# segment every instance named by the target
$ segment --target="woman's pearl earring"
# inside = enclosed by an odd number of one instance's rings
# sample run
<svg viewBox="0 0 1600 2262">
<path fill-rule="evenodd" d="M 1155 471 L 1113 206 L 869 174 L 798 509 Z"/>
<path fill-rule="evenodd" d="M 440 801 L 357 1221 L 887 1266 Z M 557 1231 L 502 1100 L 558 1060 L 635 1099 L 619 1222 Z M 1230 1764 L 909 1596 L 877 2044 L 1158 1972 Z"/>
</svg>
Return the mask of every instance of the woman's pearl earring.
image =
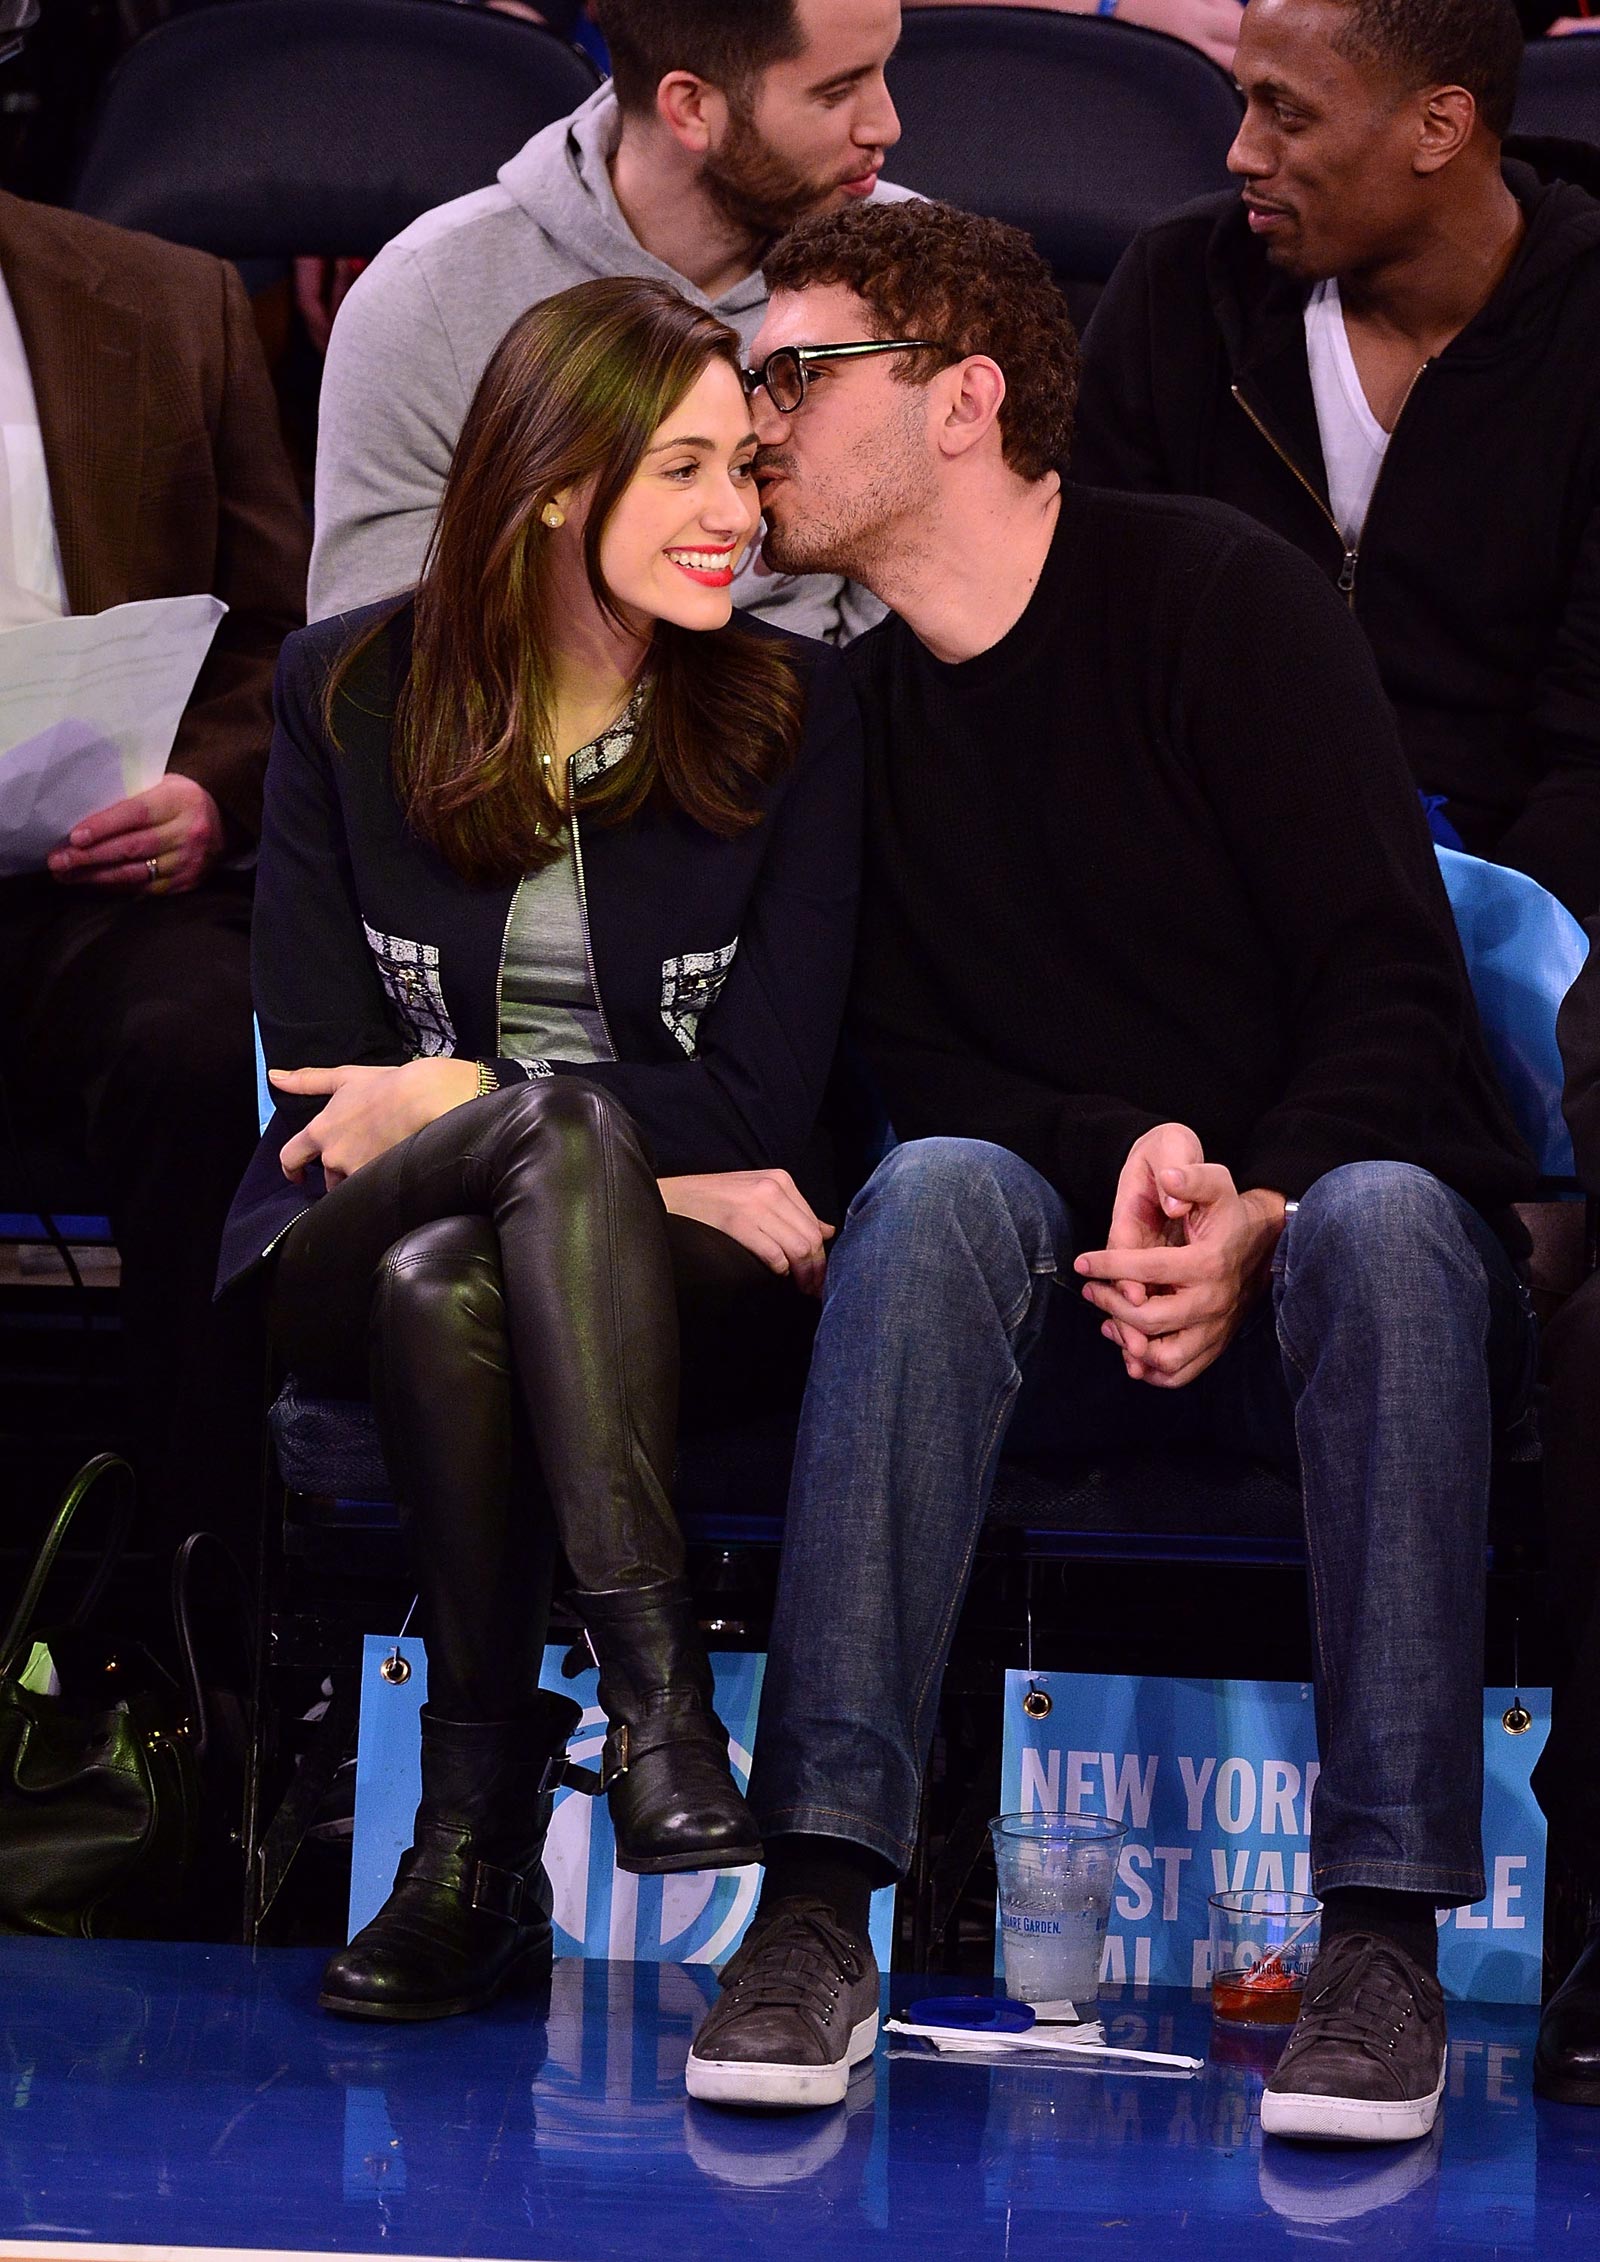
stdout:
<svg viewBox="0 0 1600 2262">
<path fill-rule="evenodd" d="M 553 501 L 546 504 L 541 513 L 541 520 L 544 525 L 552 530 L 562 528 L 565 523 L 565 515 Z"/>
</svg>

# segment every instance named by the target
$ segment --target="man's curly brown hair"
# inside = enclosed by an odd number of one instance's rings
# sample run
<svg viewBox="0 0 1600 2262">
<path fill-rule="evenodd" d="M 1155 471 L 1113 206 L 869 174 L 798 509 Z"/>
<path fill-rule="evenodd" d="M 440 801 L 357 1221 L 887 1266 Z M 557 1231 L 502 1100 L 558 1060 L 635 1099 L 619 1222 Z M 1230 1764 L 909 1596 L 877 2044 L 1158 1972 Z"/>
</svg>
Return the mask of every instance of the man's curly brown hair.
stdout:
<svg viewBox="0 0 1600 2262">
<path fill-rule="evenodd" d="M 770 291 L 798 292 L 814 286 L 843 285 L 864 302 L 873 336 L 926 338 L 945 349 L 940 363 L 925 353 L 907 354 L 894 367 L 907 383 L 927 382 L 938 368 L 975 353 L 991 357 L 1005 374 L 1006 392 L 999 419 L 1004 460 L 1020 477 L 1032 481 L 1065 469 L 1070 452 L 1079 375 L 1079 349 L 1065 299 L 1028 234 L 1017 228 L 932 200 L 862 203 L 800 223 L 769 252 L 762 268 Z"/>
</svg>

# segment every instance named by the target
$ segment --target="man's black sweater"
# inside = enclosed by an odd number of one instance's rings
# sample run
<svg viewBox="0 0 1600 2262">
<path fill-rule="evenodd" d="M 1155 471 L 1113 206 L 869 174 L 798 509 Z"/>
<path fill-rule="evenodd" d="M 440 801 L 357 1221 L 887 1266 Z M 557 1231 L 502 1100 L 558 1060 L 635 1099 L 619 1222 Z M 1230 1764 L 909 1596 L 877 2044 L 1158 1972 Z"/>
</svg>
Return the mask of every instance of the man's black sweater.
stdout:
<svg viewBox="0 0 1600 2262">
<path fill-rule="evenodd" d="M 1075 473 L 1089 484 L 1207 496 L 1244 510 L 1299 546 L 1348 591 L 1354 613 L 1370 637 L 1418 786 L 1440 796 L 1467 849 L 1526 871 L 1584 917 L 1600 903 L 1600 198 L 1513 160 L 1504 173 L 1526 216 L 1526 235 L 1508 274 L 1485 308 L 1419 376 L 1388 446 L 1355 559 L 1332 522 L 1303 327 L 1304 286 L 1272 268 L 1235 194 L 1208 200 L 1146 229 L 1118 267 L 1087 330 Z M 1550 173 L 1600 166 L 1594 152 L 1566 144 L 1528 144 Z"/>
<path fill-rule="evenodd" d="M 1157 1122 L 1184 1121 L 1239 1183 L 1297 1196 L 1329 1169 L 1361 1159 L 1402 1159 L 1429 1169 L 1490 1215 L 1528 1194 L 1535 1176 L 1489 1067 L 1439 870 L 1369 652 L 1328 583 L 1299 553 L 1233 511 L 1204 502 L 1101 493 L 1068 485 L 1044 574 L 1023 616 L 996 646 L 959 666 L 941 663 L 893 616 L 846 655 L 868 727 L 868 849 L 855 1003 L 857 1032 L 898 1134 L 985 1138 L 1015 1150 L 1054 1183 L 1092 1235 L 1103 1225 L 1128 1147 Z"/>
</svg>

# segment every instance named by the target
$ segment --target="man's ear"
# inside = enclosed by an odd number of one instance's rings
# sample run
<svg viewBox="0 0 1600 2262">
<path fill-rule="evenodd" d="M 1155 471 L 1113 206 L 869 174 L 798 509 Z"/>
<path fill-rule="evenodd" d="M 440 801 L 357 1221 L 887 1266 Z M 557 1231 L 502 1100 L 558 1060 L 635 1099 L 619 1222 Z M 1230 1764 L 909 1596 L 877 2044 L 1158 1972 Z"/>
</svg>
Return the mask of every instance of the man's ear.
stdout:
<svg viewBox="0 0 1600 2262">
<path fill-rule="evenodd" d="M 934 437 L 941 453 L 951 458 L 968 452 L 996 427 L 1006 391 L 1006 380 L 998 364 L 985 355 L 973 355 L 941 373 L 932 381 Z"/>
<path fill-rule="evenodd" d="M 695 157 L 703 157 L 721 142 L 728 122 L 728 100 L 718 88 L 692 73 L 680 70 L 668 73 L 657 86 L 656 111 L 664 125 L 684 150 Z"/>
<path fill-rule="evenodd" d="M 1450 86 L 1431 89 L 1423 98 L 1413 162 L 1415 172 L 1426 176 L 1443 170 L 1471 141 L 1479 116 L 1474 96 L 1462 87 Z"/>
</svg>

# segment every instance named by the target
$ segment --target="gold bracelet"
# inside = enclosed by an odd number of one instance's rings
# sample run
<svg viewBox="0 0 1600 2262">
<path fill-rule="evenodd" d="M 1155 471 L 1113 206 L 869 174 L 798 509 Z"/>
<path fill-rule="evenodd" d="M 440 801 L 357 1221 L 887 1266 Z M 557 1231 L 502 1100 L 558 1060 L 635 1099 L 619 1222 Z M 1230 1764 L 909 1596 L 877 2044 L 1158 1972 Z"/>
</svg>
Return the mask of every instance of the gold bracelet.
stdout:
<svg viewBox="0 0 1600 2262">
<path fill-rule="evenodd" d="M 486 1061 L 478 1061 L 477 1066 L 477 1098 L 484 1098 L 499 1089 L 499 1081 L 492 1064 Z"/>
</svg>

